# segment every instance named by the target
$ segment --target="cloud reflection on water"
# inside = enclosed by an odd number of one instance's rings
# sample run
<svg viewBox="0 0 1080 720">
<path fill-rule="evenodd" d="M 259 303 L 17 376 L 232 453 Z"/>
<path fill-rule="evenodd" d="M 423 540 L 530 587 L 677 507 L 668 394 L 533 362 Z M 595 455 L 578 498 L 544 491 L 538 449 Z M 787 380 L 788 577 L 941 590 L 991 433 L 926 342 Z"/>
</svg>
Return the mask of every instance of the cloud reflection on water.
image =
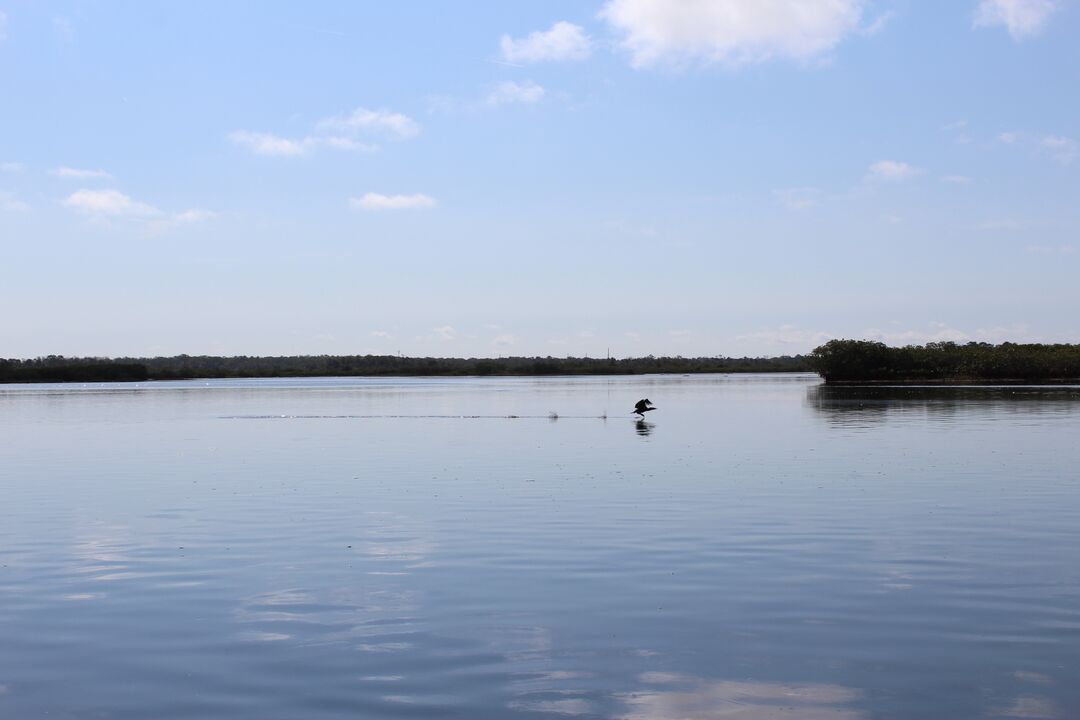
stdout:
<svg viewBox="0 0 1080 720">
<path fill-rule="evenodd" d="M 1015 699 L 1011 706 L 998 711 L 992 714 L 997 717 L 1043 719 L 1052 719 L 1065 718 L 1059 712 L 1055 704 L 1049 699 L 1042 697 L 1035 697 L 1023 696 Z"/>
<path fill-rule="evenodd" d="M 719 717 L 740 720 L 860 720 L 867 717 L 864 712 L 849 706 L 863 697 L 858 690 L 832 684 L 767 682 L 757 681 L 708 680 L 674 673 L 647 672 L 640 675 L 639 680 L 646 686 L 658 686 L 616 696 L 626 711 L 616 715 L 623 720 L 714 720 Z"/>
</svg>

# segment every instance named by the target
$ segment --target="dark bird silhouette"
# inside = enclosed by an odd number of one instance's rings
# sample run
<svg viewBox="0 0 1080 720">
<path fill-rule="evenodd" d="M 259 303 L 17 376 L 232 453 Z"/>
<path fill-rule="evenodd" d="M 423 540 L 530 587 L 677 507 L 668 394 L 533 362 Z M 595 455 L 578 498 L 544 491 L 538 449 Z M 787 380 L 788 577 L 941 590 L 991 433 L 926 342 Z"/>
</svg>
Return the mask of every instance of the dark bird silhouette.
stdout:
<svg viewBox="0 0 1080 720">
<path fill-rule="evenodd" d="M 635 405 L 634 413 L 637 414 L 643 418 L 646 412 L 657 409 L 651 405 L 652 404 L 650 400 L 646 398 L 638 401 Z"/>
</svg>

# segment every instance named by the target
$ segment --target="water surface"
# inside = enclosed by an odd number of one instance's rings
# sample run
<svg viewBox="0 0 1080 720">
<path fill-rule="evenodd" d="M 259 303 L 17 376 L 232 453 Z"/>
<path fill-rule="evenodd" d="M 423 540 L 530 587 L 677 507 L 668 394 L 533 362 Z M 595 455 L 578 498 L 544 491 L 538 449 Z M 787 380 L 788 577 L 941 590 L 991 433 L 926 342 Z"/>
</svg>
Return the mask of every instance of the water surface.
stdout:
<svg viewBox="0 0 1080 720">
<path fill-rule="evenodd" d="M 681 718 L 1080 718 L 1080 442 L 1080 388 L 823 388 L 814 375 L 716 376 L 550 379 L 309 379 L 0 387 L 0 718 Z M 639 424 L 628 413 L 642 396 L 660 408 Z"/>
</svg>

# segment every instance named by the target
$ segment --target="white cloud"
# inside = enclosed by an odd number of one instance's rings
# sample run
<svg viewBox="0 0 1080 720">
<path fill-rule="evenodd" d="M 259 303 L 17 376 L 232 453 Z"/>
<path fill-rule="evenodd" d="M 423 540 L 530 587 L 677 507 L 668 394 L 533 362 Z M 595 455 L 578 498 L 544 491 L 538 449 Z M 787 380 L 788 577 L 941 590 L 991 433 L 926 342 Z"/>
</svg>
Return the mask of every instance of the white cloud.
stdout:
<svg viewBox="0 0 1080 720">
<path fill-rule="evenodd" d="M 775 328 L 767 328 L 750 333 L 735 336 L 735 341 L 752 341 L 772 346 L 781 346 L 785 352 L 804 352 L 835 338 L 834 334 L 826 332 L 805 330 L 789 324 L 785 324 Z"/>
<path fill-rule="evenodd" d="M 665 62 L 678 64 L 690 61 L 717 62 L 732 66 L 764 61 L 777 57 L 807 61 L 826 54 L 850 33 L 857 31 L 862 12 L 863 0 L 673 0 L 608 0 L 600 14 L 622 37 L 619 45 L 631 55 L 631 64 L 639 69 Z"/>
<path fill-rule="evenodd" d="M 309 147 L 323 146 L 338 150 L 362 152 L 371 152 L 378 149 L 378 145 L 369 143 L 365 143 L 349 137 L 336 135 L 332 135 L 314 138 L 304 138 Z"/>
<path fill-rule="evenodd" d="M 130 197 L 116 190 L 94 190 L 82 189 L 73 193 L 64 200 L 63 204 L 84 214 L 99 216 L 147 218 L 160 215 L 161 211 L 150 205 L 135 201 Z"/>
<path fill-rule="evenodd" d="M 383 339 L 388 339 L 392 337 L 392 336 L 389 332 L 380 330 L 370 332 L 370 336 Z"/>
<path fill-rule="evenodd" d="M 963 175 L 947 175 L 941 177 L 941 181 L 953 184 L 964 185 L 971 183 L 971 178 Z"/>
<path fill-rule="evenodd" d="M 404 138 L 415 136 L 420 130 L 420 125 L 404 114 L 391 112 L 384 110 L 372 110 L 360 107 L 353 110 L 350 114 L 336 116 L 324 119 L 317 124 L 317 129 L 324 130 L 328 129 L 347 133 L 382 132 Z"/>
<path fill-rule="evenodd" d="M 229 134 L 230 141 L 247 149 L 256 154 L 268 156 L 294 157 L 303 156 L 320 147 L 336 150 L 367 152 L 377 150 L 379 145 L 364 140 L 365 136 L 374 135 L 408 138 L 420 132 L 420 125 L 404 114 L 363 108 L 358 108 L 346 115 L 339 115 L 323 119 L 316 124 L 313 132 L 300 138 L 287 138 L 270 133 L 241 130 Z"/>
<path fill-rule="evenodd" d="M 0 41 L 6 40 L 7 36 L 7 17 L 6 12 L 0 11 Z"/>
<path fill-rule="evenodd" d="M 360 142 L 352 138 L 338 135 L 310 136 L 295 140 L 278 136 L 268 133 L 256 133 L 244 131 L 238 131 L 230 134 L 229 139 L 236 144 L 246 147 L 256 154 L 270 156 L 301 156 L 318 147 L 326 147 L 339 150 L 366 152 L 376 150 L 379 146 Z"/>
<path fill-rule="evenodd" d="M 492 345 L 503 347 L 515 345 L 516 337 L 510 334 L 503 334 L 496 337 L 492 340 Z"/>
<path fill-rule="evenodd" d="M 194 208 L 173 215 L 171 219 L 176 224 L 190 224 L 204 221 L 216 217 L 217 213 L 204 209 Z"/>
<path fill-rule="evenodd" d="M 530 80 L 520 83 L 512 81 L 505 81 L 498 84 L 488 96 L 487 101 L 488 105 L 497 105 L 509 103 L 534 103 L 540 100 L 545 94 L 545 88 Z"/>
<path fill-rule="evenodd" d="M 895 181 L 909 179 L 919 174 L 920 170 L 905 162 L 886 160 L 881 160 L 871 165 L 868 170 L 868 179 L 885 180 Z"/>
<path fill-rule="evenodd" d="M 564 21 L 560 21 L 553 24 L 550 30 L 533 32 L 525 38 L 515 39 L 506 34 L 501 37 L 500 44 L 503 59 L 508 63 L 577 60 L 582 60 L 588 57 L 591 51 L 591 39 L 580 26 Z"/>
<path fill-rule="evenodd" d="M 1048 19 L 1057 9 L 1060 3 L 1056 0 L 982 0 L 975 13 L 974 27 L 1005 26 L 1014 40 L 1018 40 L 1038 34 L 1045 26 Z"/>
<path fill-rule="evenodd" d="M 449 325 L 445 325 L 432 329 L 441 340 L 451 341 L 456 339 L 457 332 L 455 328 Z"/>
<path fill-rule="evenodd" d="M 1073 139 L 1065 137 L 1047 135 L 1042 138 L 1040 142 L 1040 146 L 1042 150 L 1052 155 L 1062 164 L 1069 164 L 1076 159 L 1078 152 L 1078 145 Z"/>
<path fill-rule="evenodd" d="M 0 191 L 0 211 L 11 212 L 21 212 L 28 211 L 31 207 L 8 192 Z"/>
<path fill-rule="evenodd" d="M 632 331 L 624 332 L 624 336 L 628 338 L 634 342 L 639 342 L 641 339 L 641 334 L 637 332 Z"/>
<path fill-rule="evenodd" d="M 175 213 L 166 213 L 152 205 L 134 200 L 129 196 L 116 190 L 95 190 L 81 189 L 71 194 L 63 201 L 64 205 L 96 220 L 122 219 L 140 222 L 152 233 L 167 231 L 179 226 L 202 222 L 216 216 L 215 212 L 197 208 Z"/>
<path fill-rule="evenodd" d="M 1007 341 L 1022 342 L 1034 340 L 1029 328 L 1025 325 L 999 326 L 978 328 L 967 332 L 943 322 L 930 322 L 925 327 L 904 329 L 894 328 L 889 329 L 869 328 L 864 330 L 860 337 L 867 339 L 880 341 L 892 346 L 919 345 L 934 342 L 984 342 L 999 343 Z"/>
<path fill-rule="evenodd" d="M 414 209 L 430 208 L 436 206 L 436 201 L 429 196 L 421 193 L 410 195 L 388 195 L 370 192 L 365 194 L 360 198 L 350 198 L 349 203 L 352 208 L 366 210 Z"/>
<path fill-rule="evenodd" d="M 305 154 L 310 146 L 308 139 L 293 140 L 266 133 L 243 131 L 237 131 L 230 134 L 229 138 L 233 143 L 247 148 L 256 154 L 271 156 L 297 156 Z"/>
<path fill-rule="evenodd" d="M 967 342 L 974 339 L 970 334 L 940 322 L 930 323 L 929 329 L 885 330 L 874 328 L 867 328 L 862 334 L 862 338 L 870 340 L 876 340 L 892 346 L 900 346 L 916 344 L 921 345 L 930 342 Z"/>
<path fill-rule="evenodd" d="M 1051 156 L 1063 165 L 1071 164 L 1080 154 L 1080 145 L 1072 138 L 1047 134 L 1041 136 L 1031 133 L 1011 131 L 998 133 L 997 140 L 1003 143 L 1027 148 L 1035 152 Z"/>
<path fill-rule="evenodd" d="M 10 162 L 6 162 L 0 163 L 0 172 L 20 172 L 23 168 L 22 164 L 17 162 Z"/>
<path fill-rule="evenodd" d="M 102 170 L 95 170 L 79 169 L 68 167 L 60 167 L 55 170 L 53 174 L 59 177 L 69 179 L 111 179 L 114 177 L 109 173 Z"/>
</svg>

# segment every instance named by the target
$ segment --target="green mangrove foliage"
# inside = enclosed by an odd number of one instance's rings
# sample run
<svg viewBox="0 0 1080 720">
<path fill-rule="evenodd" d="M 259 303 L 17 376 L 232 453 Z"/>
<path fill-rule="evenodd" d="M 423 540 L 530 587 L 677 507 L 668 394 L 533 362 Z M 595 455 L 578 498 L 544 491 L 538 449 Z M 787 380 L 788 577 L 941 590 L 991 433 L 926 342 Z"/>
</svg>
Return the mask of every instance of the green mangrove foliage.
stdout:
<svg viewBox="0 0 1080 720">
<path fill-rule="evenodd" d="M 1019 344 L 1006 342 L 999 345 L 972 342 L 965 344 L 950 342 L 929 343 L 922 346 L 889 347 L 882 342 L 854 340 L 832 340 L 812 351 L 808 358 L 811 366 L 829 382 L 1048 382 L 1080 379 L 1080 344 Z"/>
<path fill-rule="evenodd" d="M 811 371 L 805 356 L 784 356 L 775 358 L 675 357 L 647 357 L 615 359 L 536 357 L 478 358 L 414 358 L 393 355 L 233 357 L 179 355 L 171 357 L 106 359 L 51 356 L 29 360 L 0 360 L 0 382 L 94 381 L 155 379 L 353 376 L 475 376 L 598 375 L 667 373 L 776 372 Z"/>
</svg>

